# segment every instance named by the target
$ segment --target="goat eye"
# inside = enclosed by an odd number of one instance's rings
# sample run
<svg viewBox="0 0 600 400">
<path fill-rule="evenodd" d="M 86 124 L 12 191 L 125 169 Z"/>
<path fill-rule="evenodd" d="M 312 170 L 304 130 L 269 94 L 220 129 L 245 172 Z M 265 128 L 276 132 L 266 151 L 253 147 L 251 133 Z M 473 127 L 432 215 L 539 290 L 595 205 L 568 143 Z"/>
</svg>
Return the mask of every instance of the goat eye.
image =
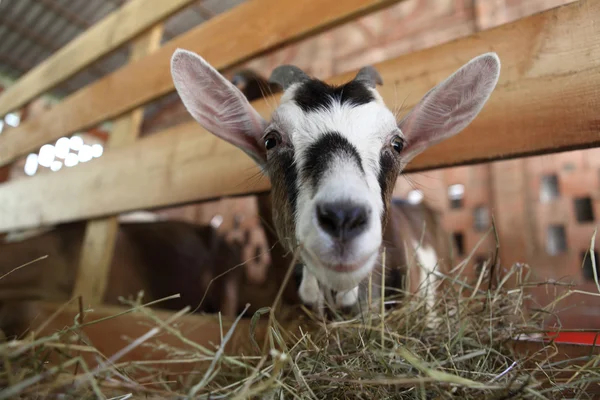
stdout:
<svg viewBox="0 0 600 400">
<path fill-rule="evenodd" d="M 404 147 L 404 140 L 402 137 L 398 136 L 395 136 L 392 138 L 391 145 L 395 151 L 399 153 L 402 152 L 402 151 Z"/>
<path fill-rule="evenodd" d="M 274 148 L 278 143 L 278 141 L 276 136 L 274 133 L 270 133 L 265 137 L 264 142 L 266 150 L 270 150 Z"/>
</svg>

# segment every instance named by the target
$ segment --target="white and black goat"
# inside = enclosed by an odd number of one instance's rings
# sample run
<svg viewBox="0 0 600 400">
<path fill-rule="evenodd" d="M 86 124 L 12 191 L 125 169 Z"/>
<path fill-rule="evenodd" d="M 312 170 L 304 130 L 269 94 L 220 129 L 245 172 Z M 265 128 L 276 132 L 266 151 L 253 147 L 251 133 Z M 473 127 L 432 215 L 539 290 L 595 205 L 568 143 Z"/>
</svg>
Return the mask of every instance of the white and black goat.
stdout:
<svg viewBox="0 0 600 400">
<path fill-rule="evenodd" d="M 393 210 L 392 193 L 398 176 L 410 160 L 430 146 L 459 133 L 477 116 L 497 84 L 501 64 L 496 54 L 488 53 L 474 58 L 433 89 L 399 122 L 375 89 L 383 80 L 373 67 L 362 68 L 354 79 L 341 86 L 332 86 L 310 77 L 297 67 L 287 65 L 276 68 L 268 80 L 281 86 L 284 92 L 269 122 L 265 121 L 253 108 L 242 93 L 201 57 L 189 51 L 177 49 L 172 58 L 171 70 L 175 86 L 187 110 L 206 130 L 244 150 L 270 179 L 273 220 L 279 240 L 292 252 L 300 246 L 303 275 L 298 294 L 305 304 L 322 305 L 324 289 L 336 291 L 335 301 L 340 307 L 356 304 L 359 284 L 379 265 L 380 251 L 390 216 Z M 437 253 L 431 248 L 419 248 L 419 235 L 415 233 L 413 238 L 407 238 L 425 269 L 431 272 L 438 263 Z M 422 289 L 430 289 L 434 279 L 428 277 Z"/>
</svg>

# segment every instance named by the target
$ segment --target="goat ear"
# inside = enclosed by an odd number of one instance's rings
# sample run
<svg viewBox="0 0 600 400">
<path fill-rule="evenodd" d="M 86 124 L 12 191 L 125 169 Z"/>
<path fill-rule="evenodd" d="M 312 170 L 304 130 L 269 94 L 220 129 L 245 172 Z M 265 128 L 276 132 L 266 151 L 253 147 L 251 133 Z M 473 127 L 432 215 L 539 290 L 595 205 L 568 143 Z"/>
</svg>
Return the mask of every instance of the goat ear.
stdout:
<svg viewBox="0 0 600 400">
<path fill-rule="evenodd" d="M 174 53 L 171 60 L 171 72 L 175 87 L 188 112 L 208 131 L 243 150 L 254 159 L 261 167 L 266 161 L 266 151 L 260 140 L 266 125 L 265 121 L 249 103 L 243 93 L 202 58 L 196 54 L 182 49 L 177 49 Z"/>
<path fill-rule="evenodd" d="M 403 158 L 406 163 L 427 148 L 457 134 L 473 121 L 489 98 L 498 81 L 500 69 L 500 61 L 496 53 L 486 53 L 471 60 L 444 81 L 429 91 L 413 109 L 399 122 L 399 127 L 405 136 L 406 144 Z"/>
</svg>

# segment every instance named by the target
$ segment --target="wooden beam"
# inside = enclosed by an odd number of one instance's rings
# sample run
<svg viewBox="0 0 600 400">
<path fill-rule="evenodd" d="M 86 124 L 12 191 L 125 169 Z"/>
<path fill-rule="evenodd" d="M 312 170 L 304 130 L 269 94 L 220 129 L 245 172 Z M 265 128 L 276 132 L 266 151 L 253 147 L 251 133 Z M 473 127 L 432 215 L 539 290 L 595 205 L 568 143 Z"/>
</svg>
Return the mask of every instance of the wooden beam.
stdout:
<svg viewBox="0 0 600 400">
<path fill-rule="evenodd" d="M 0 184 L 4 182 L 8 181 L 10 174 L 12 165 L 8 164 L 10 165 L 5 165 L 1 167 L 0 168 Z M 0 96 L 4 90 L 5 90 L 3 86 L 0 85 Z M 6 129 L 6 127 L 3 128 Z"/>
<path fill-rule="evenodd" d="M 195 1 L 193 0 L 132 0 L 110 14 L 60 49 L 41 64 L 31 70 L 10 87 L 4 94 L 0 95 L 0 116 L 19 108 L 28 102 L 47 91 L 52 89 L 99 59 L 137 36 L 159 22 L 166 19 Z"/>
<path fill-rule="evenodd" d="M 173 91 L 174 87 L 170 73 L 170 58 L 177 47 L 199 52 L 218 69 L 226 68 L 344 22 L 393 3 L 400 0 L 300 0 L 291 2 L 276 0 L 253 0 L 245 3 L 202 24 L 166 44 L 163 48 L 152 55 L 128 65 L 73 94 L 47 112 L 32 120 L 0 138 L 0 166 L 27 152 L 63 136 L 85 129 L 122 114 L 140 105 Z"/>
<path fill-rule="evenodd" d="M 85 305 L 97 305 L 102 303 L 108 282 L 110 271 L 118 229 L 118 221 L 116 217 L 109 217 L 105 218 L 87 221 L 79 262 L 75 284 L 73 291 L 74 296 L 81 295 Z"/>
<path fill-rule="evenodd" d="M 408 170 L 414 171 L 600 145 L 600 126 L 597 115 L 600 104 L 600 50 L 596 38 L 600 36 L 600 2 L 583 0 L 573 4 L 555 9 L 467 38 L 382 63 L 377 66 L 387 84 L 380 91 L 391 107 L 397 106 L 407 97 L 403 107 L 406 112 L 433 86 L 441 81 L 474 56 L 492 50 L 498 53 L 503 65 L 499 85 L 477 119 L 461 134 L 428 150 L 412 162 Z M 104 156 L 85 165 L 0 186 L 0 231 L 143 209 L 179 204 L 220 197 L 269 190 L 269 184 L 246 155 L 227 143 L 207 133 L 192 121 L 140 140 L 133 146 L 108 152 Z M 261 114 L 267 116 L 272 109 L 262 100 L 254 103 Z M 353 77 L 351 73 L 332 80 L 338 82 Z"/>
<path fill-rule="evenodd" d="M 99 305 L 103 300 L 109 277 L 118 227 L 118 221 L 117 216 L 110 216 L 106 218 L 92 220 L 87 223 L 82 248 L 74 290 L 74 296 L 81 295 L 85 304 Z M 144 113 L 144 108 L 140 107 L 119 118 L 114 122 L 113 131 L 109 138 L 107 145 L 107 150 L 126 146 L 134 142 L 139 135 Z M 130 56 L 130 62 L 134 62 L 159 49 L 163 32 L 163 24 L 161 23 L 139 38 L 133 43 Z"/>
</svg>

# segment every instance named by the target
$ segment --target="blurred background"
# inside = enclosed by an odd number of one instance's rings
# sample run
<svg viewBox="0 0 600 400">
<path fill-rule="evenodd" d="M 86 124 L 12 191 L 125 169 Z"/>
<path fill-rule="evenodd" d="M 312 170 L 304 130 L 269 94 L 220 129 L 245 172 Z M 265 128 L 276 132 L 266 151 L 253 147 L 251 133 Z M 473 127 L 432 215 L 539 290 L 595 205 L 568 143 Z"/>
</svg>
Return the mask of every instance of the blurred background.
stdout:
<svg viewBox="0 0 600 400">
<path fill-rule="evenodd" d="M 595 286 L 589 254 L 590 241 L 600 214 L 600 148 L 408 174 L 397 181 L 396 194 L 414 203 L 425 202 L 441 212 L 443 225 L 455 242 L 461 257 L 474 252 L 469 273 L 476 274 L 481 263 L 490 257 L 497 245 L 492 234 L 484 238 L 494 218 L 500 242 L 501 264 L 508 265 L 517 262 L 530 264 L 536 277 L 564 282 L 572 281 L 585 290 L 594 291 Z M 237 67 L 228 77 L 243 69 L 250 69 L 263 76 L 268 76 L 273 68 L 283 63 L 293 64 L 322 79 L 454 40 L 573 1 L 567 0 L 408 0 Z M 0 91 L 108 14 L 124 4 L 124 0 L 0 0 Z M 268 269 L 271 262 L 266 238 L 260 224 L 255 196 L 245 196 L 152 211 L 143 215 L 202 224 L 210 224 L 229 238 L 243 237 L 245 256 L 256 270 Z M 0 181 L 22 179 L 41 174 L 51 174 L 64 168 L 74 168 L 101 156 L 113 125 L 107 123 L 45 145 L 6 168 L 0 169 Z M 0 135 L 53 105 L 57 101 L 125 65 L 129 56 L 129 46 L 125 45 L 90 66 L 21 110 L 4 116 L 0 124 Z M 162 41 L 167 41 L 200 24 L 208 23 L 222 13 L 244 2 L 240 0 L 207 0 L 196 2 L 170 18 L 165 25 Z M 141 131 L 143 137 L 191 119 L 175 93 L 159 99 L 145 107 Z M 600 306 L 588 303 L 589 307 L 577 307 L 577 313 L 565 316 L 576 324 L 579 318 L 600 315 Z M 398 93 L 399 104 L 406 94 Z"/>
</svg>

